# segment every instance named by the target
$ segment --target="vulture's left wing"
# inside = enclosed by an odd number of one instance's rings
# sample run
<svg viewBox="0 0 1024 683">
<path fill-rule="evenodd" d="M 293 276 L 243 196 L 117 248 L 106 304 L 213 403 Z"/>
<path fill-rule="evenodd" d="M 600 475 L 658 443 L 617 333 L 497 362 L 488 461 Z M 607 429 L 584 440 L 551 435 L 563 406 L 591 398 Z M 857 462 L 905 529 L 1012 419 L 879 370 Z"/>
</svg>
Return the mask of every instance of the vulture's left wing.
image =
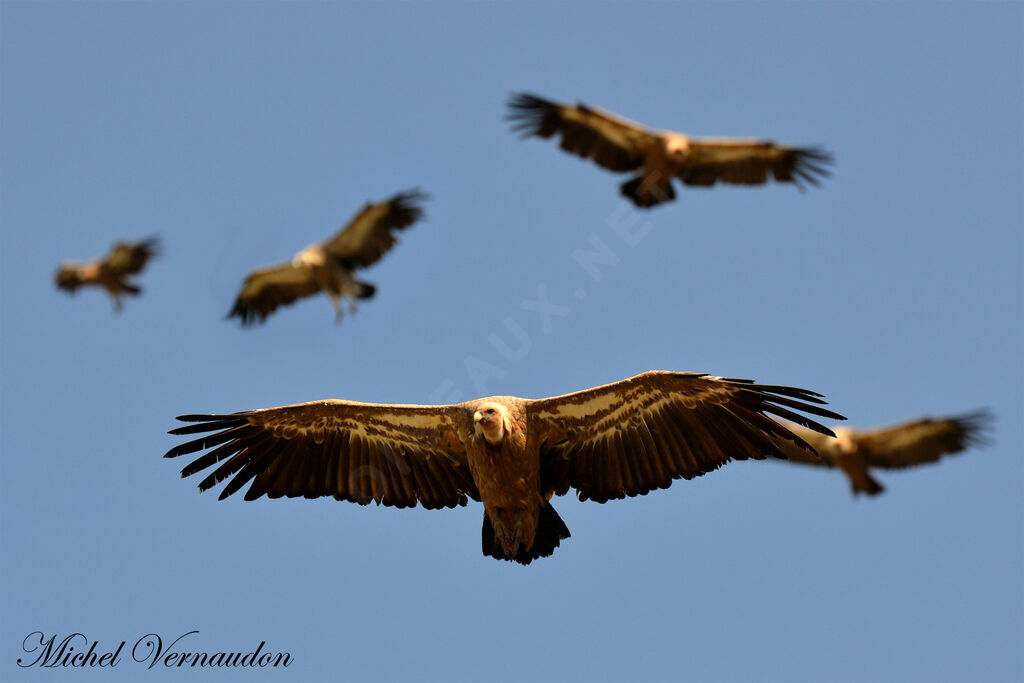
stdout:
<svg viewBox="0 0 1024 683">
<path fill-rule="evenodd" d="M 143 270 L 148 261 L 159 254 L 160 244 L 158 237 L 152 236 L 138 243 L 122 242 L 116 243 L 106 261 L 105 265 L 112 273 L 124 275 L 137 274 Z"/>
<path fill-rule="evenodd" d="M 428 197 L 417 189 L 398 194 L 378 204 L 368 204 L 340 231 L 323 245 L 329 256 L 339 261 L 348 268 L 366 267 L 376 262 L 397 243 L 395 231 L 406 228 L 422 218 L 423 210 L 420 203 Z"/>
<path fill-rule="evenodd" d="M 857 433 L 856 438 L 860 452 L 864 453 L 868 466 L 897 469 L 938 461 L 942 456 L 957 453 L 976 445 L 985 445 L 988 440 L 984 432 L 991 427 L 992 414 L 983 410 L 974 413 L 953 417 L 936 419 L 928 418 L 892 427 Z"/>
<path fill-rule="evenodd" d="M 803 389 L 756 384 L 748 380 L 727 379 L 694 373 L 649 372 L 619 382 L 568 395 L 530 402 L 530 426 L 542 447 L 542 486 L 558 495 L 576 487 L 581 500 L 603 501 L 642 494 L 654 489 L 668 487 L 675 478 L 691 478 L 707 473 L 734 459 L 763 459 L 769 455 L 785 458 L 772 439 L 790 440 L 807 449 L 811 448 L 768 414 L 785 418 L 825 435 L 832 432 L 795 411 L 841 420 L 846 418 L 823 408 L 820 395 Z"/>
<path fill-rule="evenodd" d="M 766 183 L 771 177 L 780 182 L 795 182 L 802 190 L 804 182 L 818 187 L 821 178 L 831 175 L 825 165 L 832 163 L 832 155 L 819 147 L 798 148 L 778 146 L 769 141 L 696 139 L 690 141 L 689 151 L 678 175 L 685 185 L 709 186 L 719 182 L 731 184 L 757 185 Z"/>
</svg>

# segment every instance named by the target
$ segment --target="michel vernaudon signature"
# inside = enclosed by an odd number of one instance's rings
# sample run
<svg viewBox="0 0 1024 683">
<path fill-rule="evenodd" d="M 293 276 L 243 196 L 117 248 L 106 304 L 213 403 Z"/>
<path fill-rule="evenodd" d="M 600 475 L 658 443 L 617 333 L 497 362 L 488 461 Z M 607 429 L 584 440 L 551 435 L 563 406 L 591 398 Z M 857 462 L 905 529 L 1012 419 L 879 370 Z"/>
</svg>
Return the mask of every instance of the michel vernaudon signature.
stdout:
<svg viewBox="0 0 1024 683">
<path fill-rule="evenodd" d="M 153 633 L 143 635 L 135 641 L 126 656 L 124 652 L 128 641 L 122 641 L 114 648 L 102 646 L 95 640 L 90 641 L 83 633 L 72 633 L 60 639 L 56 634 L 49 636 L 39 631 L 29 633 L 22 642 L 22 650 L 30 656 L 18 658 L 17 663 L 21 668 L 94 667 L 114 668 L 120 664 L 124 655 L 133 662 L 145 664 L 150 670 L 159 664 L 168 668 L 179 667 L 273 668 L 289 666 L 293 661 L 289 652 L 265 652 L 266 641 L 261 641 L 255 650 L 247 652 L 225 652 L 185 651 L 182 640 L 198 634 L 199 630 L 192 630 L 167 643 L 159 634 Z"/>
</svg>

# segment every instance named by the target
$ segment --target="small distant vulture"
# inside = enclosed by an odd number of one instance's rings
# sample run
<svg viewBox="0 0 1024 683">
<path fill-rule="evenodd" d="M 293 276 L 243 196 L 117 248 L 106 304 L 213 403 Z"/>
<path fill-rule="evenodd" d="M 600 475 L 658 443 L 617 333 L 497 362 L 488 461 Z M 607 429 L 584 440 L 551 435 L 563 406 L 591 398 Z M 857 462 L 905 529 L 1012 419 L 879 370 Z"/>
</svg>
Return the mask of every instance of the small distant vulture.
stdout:
<svg viewBox="0 0 1024 683">
<path fill-rule="evenodd" d="M 311 245 L 296 254 L 290 262 L 261 268 L 249 274 L 227 317 L 239 317 L 243 325 L 261 323 L 279 307 L 323 291 L 336 309 L 336 321 L 340 322 L 343 316 L 342 299 L 349 301 L 350 312 L 355 314 L 355 299 L 372 299 L 376 289 L 374 285 L 356 280 L 353 272 L 378 262 L 397 242 L 394 232 L 405 228 L 422 218 L 423 212 L 418 203 L 426 199 L 426 195 L 417 190 L 397 194 L 378 204 L 369 203 L 344 227 L 328 240 Z"/>
<path fill-rule="evenodd" d="M 850 481 L 853 495 L 864 493 L 872 497 L 884 491 L 884 487 L 871 476 L 869 468 L 901 469 L 939 461 L 944 455 L 956 454 L 973 446 L 985 445 L 988 440 L 984 432 L 991 426 L 992 416 L 986 409 L 959 416 L 934 419 L 929 417 L 893 426 L 864 430 L 845 428 L 835 428 L 836 438 L 829 438 L 794 425 L 786 425 L 790 430 L 814 448 L 820 458 L 808 457 L 805 451 L 792 447 L 787 443 L 778 444 L 791 462 L 841 468 Z"/>
<path fill-rule="evenodd" d="M 169 458 L 211 449 L 181 470 L 183 478 L 219 464 L 198 486 L 202 492 L 229 478 L 219 498 L 224 499 L 251 482 L 244 499 L 332 496 L 338 500 L 403 507 L 445 508 L 466 505 L 468 498 L 484 503 L 483 555 L 525 564 L 551 554 L 570 533 L 548 500 L 575 487 L 580 500 L 604 502 L 668 487 L 675 478 L 690 479 L 716 469 L 734 459 L 785 457 L 776 444 L 786 444 L 813 457 L 812 448 L 768 414 L 788 419 L 827 436 L 831 431 L 797 412 L 844 420 L 825 408 L 819 394 L 802 389 L 697 374 L 655 371 L 576 393 L 538 400 L 499 396 L 442 406 L 392 405 L 325 400 L 232 414 L 180 416 L 178 420 L 197 423 L 169 431 L 176 435 L 208 433 L 167 451 Z"/>
<path fill-rule="evenodd" d="M 648 208 L 676 198 L 671 179 L 677 178 L 687 186 L 711 186 L 718 182 L 745 185 L 762 185 L 772 177 L 779 182 L 794 182 L 802 191 L 804 182 L 817 186 L 821 177 L 830 175 L 825 166 L 833 161 L 831 154 L 818 147 L 781 147 L 770 141 L 749 139 L 697 138 L 670 131 L 656 131 L 581 103 L 573 107 L 550 101 L 528 93 L 520 93 L 510 97 L 508 120 L 513 121 L 513 130 L 527 137 L 535 135 L 546 139 L 560 133 L 562 149 L 584 158 L 589 158 L 602 167 L 618 172 L 642 170 L 641 174 L 621 185 L 621 193 L 639 207 Z"/>
<path fill-rule="evenodd" d="M 127 295 L 136 296 L 142 293 L 142 288 L 129 281 L 129 276 L 140 274 L 149 260 L 159 255 L 160 245 L 158 237 L 151 236 L 138 243 L 124 242 L 117 242 L 106 259 L 99 259 L 83 264 L 72 262 L 66 262 L 60 265 L 55 275 L 55 282 L 58 288 L 73 294 L 82 286 L 95 286 L 104 288 L 112 299 L 115 312 L 121 312 L 123 305 L 122 297 Z"/>
</svg>

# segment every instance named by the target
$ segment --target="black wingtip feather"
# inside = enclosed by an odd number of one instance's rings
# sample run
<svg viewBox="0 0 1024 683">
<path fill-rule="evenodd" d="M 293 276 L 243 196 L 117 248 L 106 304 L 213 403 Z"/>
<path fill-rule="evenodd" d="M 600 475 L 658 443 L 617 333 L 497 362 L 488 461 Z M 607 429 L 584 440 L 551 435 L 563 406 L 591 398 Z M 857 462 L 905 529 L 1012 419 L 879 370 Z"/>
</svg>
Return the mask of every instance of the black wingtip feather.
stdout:
<svg viewBox="0 0 1024 683">
<path fill-rule="evenodd" d="M 756 384 L 756 388 L 760 391 L 789 397 L 818 404 L 825 404 L 824 395 L 820 393 L 810 390 L 796 387 L 778 385 Z"/>
<path fill-rule="evenodd" d="M 828 418 L 840 420 L 844 420 L 846 418 L 820 406 L 824 401 L 815 401 L 812 403 L 805 401 L 797 400 L 781 395 L 769 395 L 765 397 L 766 401 L 797 410 Z"/>
<path fill-rule="evenodd" d="M 163 245 L 160 235 L 150 235 L 140 241 L 137 245 L 141 250 L 146 259 L 155 259 L 163 255 Z"/>
<path fill-rule="evenodd" d="M 550 137 L 557 128 L 557 124 L 551 118 L 557 114 L 558 104 L 529 93 L 511 93 L 507 105 L 510 111 L 506 114 L 505 119 L 512 122 L 511 131 L 521 133 L 523 138 L 535 135 L 542 137 Z"/>
<path fill-rule="evenodd" d="M 400 192 L 393 197 L 393 201 L 397 201 L 407 203 L 416 203 L 426 201 L 430 199 L 431 195 L 420 188 L 416 187 L 411 189 Z"/>
<path fill-rule="evenodd" d="M 246 420 L 236 420 L 220 422 L 211 422 L 178 427 L 168 431 L 168 434 L 175 435 L 185 435 L 201 433 L 231 428 L 246 424 Z"/>
<path fill-rule="evenodd" d="M 228 431 L 216 434 L 212 434 L 180 444 L 169 450 L 165 453 L 164 457 L 169 458 L 179 457 L 179 456 L 192 453 L 219 445 L 236 437 L 233 429 Z"/>
<path fill-rule="evenodd" d="M 826 436 L 835 437 L 834 431 L 804 416 L 777 405 L 768 403 L 763 408 L 763 412 L 775 415 L 783 418 L 816 432 Z M 810 412 L 807 407 L 801 409 Z M 799 438 L 794 435 L 793 436 L 799 441 Z"/>
<path fill-rule="evenodd" d="M 426 218 L 424 208 L 421 204 L 430 199 L 430 195 L 418 188 L 414 188 L 395 194 L 383 203 L 390 205 L 388 217 L 385 219 L 391 228 L 402 229 Z"/>
<path fill-rule="evenodd" d="M 240 413 L 234 414 L 189 414 L 177 416 L 175 419 L 185 422 L 209 422 L 223 420 L 244 419 Z"/>
<path fill-rule="evenodd" d="M 417 220 L 423 217 L 423 208 L 418 205 L 432 198 L 429 194 L 417 187 L 399 193 L 393 196 L 390 201 L 403 211 L 413 214 Z"/>
<path fill-rule="evenodd" d="M 804 182 L 816 187 L 821 187 L 821 179 L 831 177 L 831 171 L 824 166 L 834 163 L 834 158 L 831 153 L 819 146 L 807 147 L 793 149 L 792 165 L 790 169 L 791 179 L 801 191 L 804 187 Z"/>
<path fill-rule="evenodd" d="M 986 447 L 991 445 L 994 440 L 991 433 L 994 428 L 995 416 L 988 407 L 973 412 L 961 415 L 953 418 L 964 431 L 963 437 L 964 447 Z"/>
</svg>

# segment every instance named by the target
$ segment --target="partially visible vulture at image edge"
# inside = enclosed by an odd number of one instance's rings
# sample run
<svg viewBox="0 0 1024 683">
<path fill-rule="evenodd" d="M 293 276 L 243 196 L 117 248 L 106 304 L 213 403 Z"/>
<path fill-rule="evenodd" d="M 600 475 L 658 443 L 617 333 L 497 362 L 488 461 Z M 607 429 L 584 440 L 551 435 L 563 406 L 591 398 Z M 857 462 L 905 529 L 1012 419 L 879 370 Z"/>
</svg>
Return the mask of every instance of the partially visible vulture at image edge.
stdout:
<svg viewBox="0 0 1024 683">
<path fill-rule="evenodd" d="M 151 236 L 139 242 L 117 242 L 106 257 L 83 264 L 69 261 L 61 264 L 54 276 L 56 287 L 73 295 L 80 287 L 91 286 L 103 288 L 112 299 L 115 312 L 123 310 L 123 296 L 136 296 L 142 293 L 142 288 L 129 280 L 130 276 L 140 274 L 150 260 L 159 255 L 160 246 L 159 237 Z"/>
<path fill-rule="evenodd" d="M 833 419 L 846 419 L 824 408 L 820 394 L 796 388 L 690 373 L 654 371 L 588 390 L 538 401 L 500 395 L 453 405 L 395 405 L 326 400 L 230 414 L 184 415 L 178 420 L 195 423 L 169 431 L 175 435 L 205 434 L 168 450 L 165 458 L 206 451 L 181 470 L 184 477 L 215 467 L 198 485 L 201 492 L 229 479 L 219 498 L 224 499 L 249 484 L 244 499 L 328 496 L 365 505 L 370 502 L 397 507 L 449 508 L 466 505 L 469 498 L 483 503 L 482 549 L 485 556 L 526 564 L 551 554 L 570 533 L 549 500 L 574 488 L 580 500 L 609 501 L 669 487 L 675 479 L 701 476 L 733 460 L 787 457 L 777 445 L 815 457 L 808 443 L 770 415 L 778 416 L 830 437 L 833 432 L 796 411 Z"/>
<path fill-rule="evenodd" d="M 986 409 L 969 414 L 940 418 L 927 417 L 896 425 L 871 429 L 835 428 L 836 438 L 829 438 L 795 425 L 786 425 L 790 430 L 814 448 L 819 457 L 808 457 L 806 451 L 791 447 L 789 443 L 779 443 L 780 450 L 786 453 L 790 462 L 841 469 L 850 481 L 853 496 L 862 493 L 873 496 L 884 491 L 884 487 L 871 476 L 871 468 L 902 469 L 939 461 L 943 456 L 956 454 L 975 446 L 984 446 L 989 442 L 985 432 L 990 429 L 993 416 Z"/>
<path fill-rule="evenodd" d="M 243 326 L 264 322 L 278 307 L 291 304 L 299 299 L 323 292 L 335 308 L 336 322 L 340 322 L 344 313 L 341 302 L 347 299 L 352 315 L 356 309 L 355 299 L 372 299 L 376 289 L 374 285 L 356 280 L 353 272 L 378 262 L 397 242 L 395 232 L 406 228 L 422 218 L 423 212 L 419 204 L 428 196 L 417 190 L 397 194 L 378 204 L 368 203 L 351 221 L 328 240 L 313 244 L 297 253 L 291 261 L 261 268 L 249 274 L 227 317 L 239 317 Z"/>
<path fill-rule="evenodd" d="M 523 137 L 538 136 L 546 139 L 560 134 L 562 149 L 578 156 L 591 159 L 600 166 L 616 172 L 642 172 L 620 186 L 621 193 L 639 207 L 648 208 L 674 199 L 673 177 L 690 186 L 711 186 L 717 183 L 748 185 L 761 185 L 773 178 L 778 182 L 793 182 L 802 190 L 805 183 L 818 187 L 821 178 L 830 175 L 825 166 L 832 162 L 832 155 L 819 147 L 784 147 L 767 140 L 724 138 L 697 138 L 671 131 L 657 131 L 581 103 L 569 106 L 526 93 L 511 95 L 507 119 L 513 122 L 513 131 L 522 133 Z"/>
</svg>

